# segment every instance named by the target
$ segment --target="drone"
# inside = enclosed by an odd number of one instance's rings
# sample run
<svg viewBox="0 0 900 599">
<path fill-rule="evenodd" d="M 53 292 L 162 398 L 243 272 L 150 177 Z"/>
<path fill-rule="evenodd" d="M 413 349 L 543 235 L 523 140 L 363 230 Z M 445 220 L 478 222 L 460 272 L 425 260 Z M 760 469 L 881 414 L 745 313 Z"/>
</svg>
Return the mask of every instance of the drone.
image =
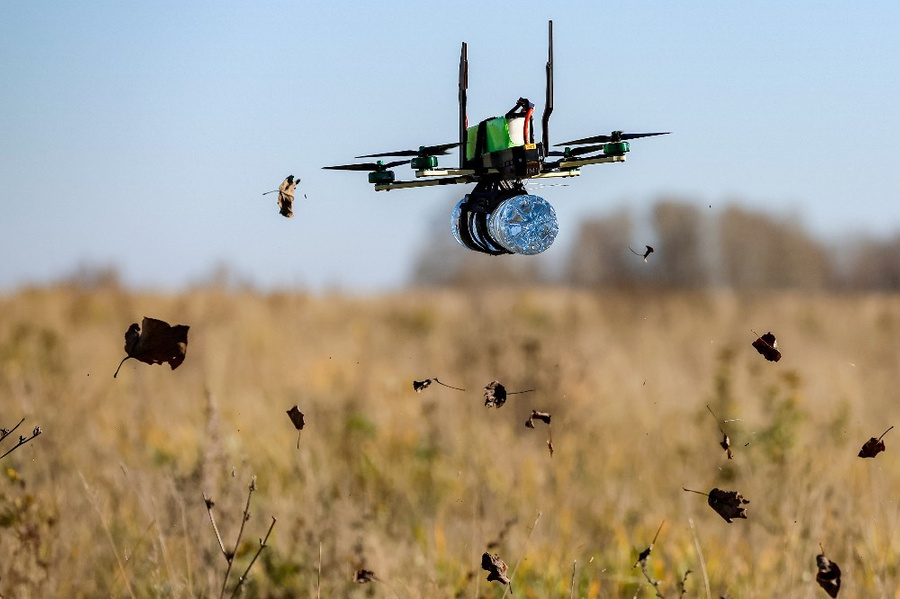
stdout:
<svg viewBox="0 0 900 599">
<path fill-rule="evenodd" d="M 541 139 L 536 143 L 534 127 L 534 104 L 526 98 L 520 98 L 504 116 L 487 118 L 470 128 L 467 115 L 468 65 L 466 41 L 461 45 L 458 86 L 459 116 L 459 142 L 421 146 L 417 149 L 361 155 L 356 159 L 373 158 L 378 161 L 322 167 L 334 170 L 368 171 L 368 181 L 376 191 L 475 183 L 474 189 L 457 204 L 451 216 L 451 230 L 458 243 L 469 250 L 492 255 L 513 254 L 535 255 L 549 248 L 559 231 L 554 208 L 543 198 L 528 193 L 522 180 L 577 177 L 582 166 L 625 162 L 632 139 L 662 135 L 669 133 L 628 133 L 617 131 L 555 144 L 563 150 L 552 150 L 549 138 L 549 122 L 553 107 L 553 20 L 549 24 L 548 59 L 546 66 L 546 95 L 541 121 Z M 447 155 L 452 148 L 459 148 L 459 168 L 441 168 L 437 156 Z M 393 169 L 406 164 L 414 170 L 416 179 L 398 180 Z M 383 158 L 402 158 L 386 162 Z"/>
</svg>

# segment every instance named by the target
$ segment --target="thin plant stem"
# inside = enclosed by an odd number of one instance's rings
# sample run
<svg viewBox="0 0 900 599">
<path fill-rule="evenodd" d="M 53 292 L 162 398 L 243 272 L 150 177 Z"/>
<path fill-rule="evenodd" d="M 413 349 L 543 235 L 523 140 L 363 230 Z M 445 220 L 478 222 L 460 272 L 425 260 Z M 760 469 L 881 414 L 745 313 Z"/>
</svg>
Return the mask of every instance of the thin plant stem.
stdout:
<svg viewBox="0 0 900 599">
<path fill-rule="evenodd" d="M 267 546 L 268 539 L 276 522 L 276 518 L 273 516 L 270 526 L 264 538 L 260 540 L 260 545 L 255 555 L 251 560 L 243 574 L 239 577 L 239 581 L 231 593 L 230 597 L 234 599 L 248 575 L 250 570 L 261 553 L 263 549 Z"/>
<path fill-rule="evenodd" d="M 109 527 L 101 511 L 97 505 L 94 497 L 92 496 L 90 487 L 80 470 L 78 473 L 81 479 L 87 495 L 92 506 L 97 513 L 111 546 L 121 575 L 123 579 L 129 595 L 133 599 L 135 596 L 122 560 L 117 549 Z"/>
<path fill-rule="evenodd" d="M 432 379 L 437 383 L 448 388 L 460 391 L 465 391 L 465 389 L 453 386 L 442 382 L 438 379 L 436 377 Z"/>
<path fill-rule="evenodd" d="M 203 498 L 207 508 L 210 521 L 220 548 L 227 561 L 229 559 L 227 551 L 225 550 L 223 542 L 212 512 L 212 507 L 214 506 L 214 502 L 203 493 Z"/>
<path fill-rule="evenodd" d="M 255 489 L 256 476 L 253 476 L 249 485 L 248 498 L 242 516 L 241 524 L 234 546 L 234 550 L 226 555 L 228 564 L 223 582 L 222 588 L 220 594 L 220 599 L 224 597 L 227 584 L 233 565 L 234 558 L 240 543 L 246 523 L 249 519 L 249 508 L 252 496 Z"/>
<path fill-rule="evenodd" d="M 695 529 L 693 519 L 689 517 L 689 524 L 695 547 L 697 552 L 705 587 L 705 594 L 707 599 L 711 599 L 711 592 L 705 561 L 703 555 Z"/>
<path fill-rule="evenodd" d="M 192 571 L 190 556 L 190 544 L 188 536 L 188 530 L 183 500 L 179 497 L 178 499 L 182 522 L 182 528 L 184 540 L 185 556 L 185 562 L 187 573 L 189 595 L 194 597 Z"/>
<path fill-rule="evenodd" d="M 31 437 L 25 438 L 24 436 L 20 436 L 17 444 L 7 451 L 0 456 L 0 460 L 5 457 L 23 445 L 34 439 L 42 433 L 41 427 L 34 427 Z M 20 425 L 16 425 L 17 428 Z M 11 432 L 7 434 L 11 434 L 12 430 Z"/>
<path fill-rule="evenodd" d="M 0 431 L 0 442 L 2 442 L 5 438 L 13 433 L 25 420 L 24 416 L 11 430 L 4 430 Z"/>
<path fill-rule="evenodd" d="M 647 570 L 647 560 L 642 560 L 640 566 L 641 564 L 641 570 L 644 576 L 647 580 L 649 584 L 653 587 L 656 595 L 660 599 L 665 599 L 665 596 L 661 592 L 659 588 L 660 581 L 653 579 Z"/>
<path fill-rule="evenodd" d="M 569 598 L 571 599 L 574 595 L 575 584 L 576 572 L 577 560 L 573 560 L 573 564 L 571 581 Z"/>
<path fill-rule="evenodd" d="M 503 594 L 502 598 L 505 599 L 506 595 L 511 591 L 511 585 L 519 564 L 523 558 L 529 541 L 538 522 L 542 516 L 542 512 L 538 512 L 535 520 L 523 545 L 521 553 L 516 563 L 510 576 L 509 575 L 510 582 Z"/>
<path fill-rule="evenodd" d="M 114 378 L 117 378 L 117 375 L 120 369 L 124 362 L 128 360 L 132 356 L 126 356 L 120 363 L 114 373 Z"/>
<path fill-rule="evenodd" d="M 319 557 L 317 567 L 317 578 L 316 595 L 317 599 L 320 599 L 320 587 L 321 577 L 322 555 L 322 543 L 320 540 L 319 547 Z"/>
</svg>

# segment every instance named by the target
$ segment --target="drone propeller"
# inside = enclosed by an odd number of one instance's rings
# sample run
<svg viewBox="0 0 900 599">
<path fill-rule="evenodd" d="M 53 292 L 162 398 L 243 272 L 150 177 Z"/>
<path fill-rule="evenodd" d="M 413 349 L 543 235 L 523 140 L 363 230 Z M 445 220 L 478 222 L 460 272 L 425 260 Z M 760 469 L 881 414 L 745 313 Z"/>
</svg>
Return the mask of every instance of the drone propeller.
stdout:
<svg viewBox="0 0 900 599">
<path fill-rule="evenodd" d="M 401 156 L 424 157 L 449 154 L 448 150 L 459 145 L 458 143 L 451 143 L 428 146 L 420 146 L 418 150 L 405 150 L 393 152 L 387 152 L 358 156 L 355 158 L 371 158 L 395 156 Z"/>
<path fill-rule="evenodd" d="M 403 160 L 385 163 L 382 161 L 366 163 L 348 164 L 322 167 L 323 169 L 338 170 L 363 171 L 382 172 L 399 165 L 408 164 L 408 160 Z"/>
<path fill-rule="evenodd" d="M 547 156 L 573 157 L 591 153 L 597 151 L 603 150 L 606 145 L 604 142 L 600 144 L 595 144 L 573 148 L 568 148 L 567 151 L 560 151 L 556 150 L 548 152 Z"/>
<path fill-rule="evenodd" d="M 625 133 L 621 131 L 614 131 L 608 135 L 599 135 L 561 143 L 555 145 L 558 146 L 605 143 L 625 141 L 631 139 L 669 134 L 671 132 L 643 133 Z"/>
</svg>

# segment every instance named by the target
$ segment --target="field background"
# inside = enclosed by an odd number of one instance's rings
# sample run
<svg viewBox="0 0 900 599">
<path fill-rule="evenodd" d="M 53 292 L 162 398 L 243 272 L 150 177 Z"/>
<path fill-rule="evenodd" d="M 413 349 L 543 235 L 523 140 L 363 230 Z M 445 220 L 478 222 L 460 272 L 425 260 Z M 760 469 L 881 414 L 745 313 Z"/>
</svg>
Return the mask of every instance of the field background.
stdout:
<svg viewBox="0 0 900 599">
<path fill-rule="evenodd" d="M 0 425 L 9 428 L 25 416 L 20 434 L 40 425 L 44 434 L 0 461 L 0 597 L 217 597 L 226 571 L 201 495 L 209 495 L 226 544 L 234 543 L 251 476 L 258 482 L 228 592 L 242 573 L 274 516 L 278 521 L 243 590 L 246 597 L 503 597 L 506 588 L 485 581 L 479 558 L 488 544 L 509 564 L 515 597 L 652 597 L 656 593 L 633 563 L 665 519 L 647 569 L 665 597 L 678 597 L 677 583 L 689 568 L 685 597 L 825 597 L 814 581 L 819 543 L 843 571 L 842 597 L 895 597 L 900 586 L 900 461 L 895 430 L 886 437 L 887 452 L 870 461 L 855 457 L 862 443 L 900 421 L 900 295 L 890 294 L 576 291 L 567 289 L 426 290 L 374 297 L 251 292 L 210 286 L 175 295 L 131 293 L 114 286 L 61 285 L 20 291 L 0 298 Z M 146 315 L 191 326 L 186 361 L 176 370 L 128 360 L 114 380 L 128 325 Z M 682 492 L 682 486 L 708 492 L 713 487 L 739 490 L 749 501 L 749 519 L 727 524 L 697 495 Z M 495 410 L 483 407 L 482 387 L 495 378 L 512 390 L 535 388 Z M 785 357 L 778 364 L 766 362 L 751 346 L 754 333 L 775 332 Z M 522 426 L 533 408 L 552 413 L 554 456 L 548 456 L 544 424 L 531 431 Z M 708 403 L 726 423 L 736 455 L 728 462 Z M 434 376 L 468 390 L 463 393 L 435 385 L 416 395 L 411 381 Z M 285 411 L 296 403 L 307 416 L 300 443 Z M 351 581 L 360 566 L 373 570 L 380 581 L 362 585 Z"/>
</svg>

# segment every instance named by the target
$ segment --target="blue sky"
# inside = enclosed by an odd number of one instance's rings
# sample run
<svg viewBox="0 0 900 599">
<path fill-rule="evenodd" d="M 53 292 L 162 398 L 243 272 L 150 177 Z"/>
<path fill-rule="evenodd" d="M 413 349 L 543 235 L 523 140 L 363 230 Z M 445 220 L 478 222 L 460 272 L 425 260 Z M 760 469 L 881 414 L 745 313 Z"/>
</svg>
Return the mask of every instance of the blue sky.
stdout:
<svg viewBox="0 0 900 599">
<path fill-rule="evenodd" d="M 175 289 L 202 279 L 221 263 L 262 287 L 297 286 L 318 290 L 382 291 L 402 286 L 418 253 L 436 236 L 449 236 L 449 213 L 468 186 L 375 193 L 361 174 L 320 170 L 320 166 L 350 162 L 355 155 L 456 141 L 456 78 L 460 41 L 470 44 L 470 121 L 504 113 L 522 95 L 543 108 L 546 20 L 554 19 L 557 94 L 550 135 L 557 141 L 618 130 L 674 132 L 670 136 L 635 141 L 627 164 L 590 167 L 566 186 L 541 189 L 560 217 L 560 236 L 548 254 L 565 255 L 580 219 L 630 206 L 638 215 L 663 195 L 683 197 L 717 209 L 730 202 L 799 219 L 813 233 L 840 239 L 857 234 L 887 236 L 899 232 L 900 94 L 900 6 L 890 2 L 572 2 L 446 3 L 435 7 L 413 2 L 356 3 L 220 2 L 172 3 L 104 2 L 56 3 L 5 2 L 0 13 L 0 289 L 53 280 L 85 264 L 115 266 L 129 285 Z M 274 195 L 261 196 L 291 173 L 302 177 L 293 220 L 278 216 Z"/>
</svg>

